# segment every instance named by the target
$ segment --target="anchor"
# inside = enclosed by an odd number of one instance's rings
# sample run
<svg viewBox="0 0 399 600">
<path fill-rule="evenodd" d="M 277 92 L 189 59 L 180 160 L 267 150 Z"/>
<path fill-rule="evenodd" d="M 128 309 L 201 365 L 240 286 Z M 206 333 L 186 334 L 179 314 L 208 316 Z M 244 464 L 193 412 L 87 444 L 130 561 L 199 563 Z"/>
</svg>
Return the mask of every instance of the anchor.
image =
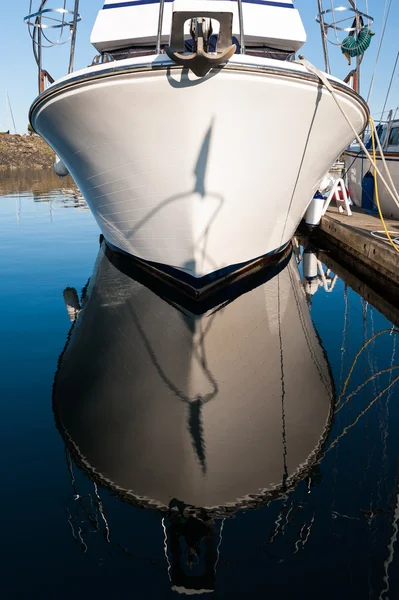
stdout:
<svg viewBox="0 0 399 600">
<path fill-rule="evenodd" d="M 177 12 L 173 13 L 171 40 L 171 45 L 165 47 L 165 51 L 170 59 L 177 64 L 190 69 L 193 73 L 199 77 L 205 76 L 211 69 L 220 65 L 229 60 L 236 50 L 236 45 L 232 43 L 232 13 L 225 12 L 221 13 L 209 12 L 200 17 L 196 16 L 191 11 Z M 211 17 L 215 16 L 220 23 L 220 27 L 215 54 L 207 52 L 208 47 L 212 31 L 212 22 L 210 18 L 208 23 L 206 17 Z M 189 54 L 183 54 L 184 50 L 184 24 L 191 16 L 190 32 L 193 42 L 194 53 Z"/>
</svg>

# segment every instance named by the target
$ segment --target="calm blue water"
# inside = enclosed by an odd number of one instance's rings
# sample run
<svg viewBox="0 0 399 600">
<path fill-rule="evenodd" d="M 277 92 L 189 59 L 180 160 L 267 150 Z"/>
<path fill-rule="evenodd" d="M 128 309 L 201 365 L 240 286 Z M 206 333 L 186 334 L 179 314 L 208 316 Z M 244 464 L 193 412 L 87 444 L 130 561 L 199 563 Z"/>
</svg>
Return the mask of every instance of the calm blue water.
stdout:
<svg viewBox="0 0 399 600">
<path fill-rule="evenodd" d="M 131 490 L 123 493 L 109 479 L 121 467 L 130 474 L 138 464 L 144 473 L 146 461 L 179 417 L 174 408 L 146 408 L 159 400 L 146 367 L 153 363 L 170 390 L 204 388 L 204 399 L 222 379 L 222 365 L 210 375 L 205 358 L 200 356 L 194 382 L 182 383 L 172 361 L 182 365 L 188 353 L 179 350 L 185 342 L 167 347 L 158 333 L 170 325 L 172 339 L 180 321 L 173 321 L 176 309 L 192 327 L 201 321 L 163 301 L 113 266 L 100 248 L 98 226 L 70 181 L 63 190 L 53 177 L 0 175 L 0 335 L 1 395 L 0 414 L 2 535 L 0 569 L 2 598 L 69 599 L 125 597 L 144 599 L 173 598 L 190 587 L 205 590 L 204 597 L 223 598 L 394 599 L 399 597 L 399 551 L 398 547 L 399 488 L 399 337 L 394 325 L 332 273 L 313 284 L 312 296 L 294 275 L 295 259 L 273 280 L 238 298 L 216 315 L 214 328 L 240 305 L 239 317 L 231 318 L 228 340 L 214 333 L 212 351 L 228 364 L 229 356 L 243 356 L 230 367 L 235 389 L 246 378 L 242 400 L 272 393 L 271 347 L 247 363 L 245 357 L 267 334 L 278 340 L 296 330 L 282 304 L 292 295 L 310 314 L 313 325 L 301 352 L 294 341 L 276 354 L 278 381 L 280 360 L 285 369 L 282 455 L 284 459 L 283 485 L 274 496 L 255 497 L 241 509 L 212 515 L 204 535 L 185 529 L 188 517 L 182 514 L 177 526 L 172 514 L 130 499 Z M 312 369 L 312 361 L 319 364 L 332 395 L 332 421 L 316 435 L 327 438 L 293 485 L 287 485 L 295 461 L 296 433 L 312 427 L 311 418 L 301 423 L 301 406 L 308 406 L 308 398 L 301 393 L 300 368 Z M 205 459 L 208 408 L 200 406 L 199 417 L 191 406 L 187 421 L 195 463 L 212 470 L 212 457 Z M 169 487 L 191 476 L 178 463 L 162 467 L 160 456 L 146 473 L 147 481 Z M 275 298 L 277 281 L 290 290 L 285 297 L 278 287 L 279 331 L 275 330 L 277 318 L 251 316 L 251 328 L 238 329 L 257 304 L 248 298 Z M 273 462 L 274 454 L 258 443 L 250 454 L 233 459 L 248 473 L 248 487 L 260 459 Z M 127 455 L 127 446 L 141 434 L 126 432 L 130 407 L 138 403 L 144 434 L 136 453 Z M 251 413 L 232 403 L 220 423 L 221 433 L 231 418 L 251 430 Z M 59 398 L 60 389 L 68 390 L 73 416 Z M 116 415 L 119 400 L 129 397 L 126 415 Z M 130 322 L 122 312 L 122 298 L 133 306 Z M 190 535 L 196 537 L 196 555 L 189 557 Z M 113 340 L 118 330 L 131 346 Z M 91 453 L 101 453 L 98 463 L 89 465 Z M 305 352 L 315 352 L 318 358 L 305 362 Z M 64 290 L 71 289 L 67 315 Z M 92 405 L 106 394 L 108 405 Z M 164 468 L 171 469 L 172 476 L 163 482 Z"/>
</svg>

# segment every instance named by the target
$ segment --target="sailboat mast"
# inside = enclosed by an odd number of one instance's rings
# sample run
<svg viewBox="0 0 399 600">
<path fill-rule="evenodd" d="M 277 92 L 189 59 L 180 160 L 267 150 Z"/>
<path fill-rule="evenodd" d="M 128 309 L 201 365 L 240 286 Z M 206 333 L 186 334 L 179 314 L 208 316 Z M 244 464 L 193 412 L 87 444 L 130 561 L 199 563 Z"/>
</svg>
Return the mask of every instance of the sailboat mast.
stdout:
<svg viewBox="0 0 399 600">
<path fill-rule="evenodd" d="M 15 122 L 14 118 L 10 101 L 7 89 L 5 92 L 6 94 L 6 104 L 8 107 L 9 113 L 11 117 L 13 125 L 14 131 L 14 133 L 16 133 L 16 129 Z"/>
<path fill-rule="evenodd" d="M 323 8 L 322 4 L 322 0 L 318 0 L 318 6 L 320 18 L 320 25 L 322 42 L 325 64 L 325 69 L 326 73 L 330 74 L 331 73 L 328 54 L 327 42 L 323 15 L 322 14 Z"/>
</svg>

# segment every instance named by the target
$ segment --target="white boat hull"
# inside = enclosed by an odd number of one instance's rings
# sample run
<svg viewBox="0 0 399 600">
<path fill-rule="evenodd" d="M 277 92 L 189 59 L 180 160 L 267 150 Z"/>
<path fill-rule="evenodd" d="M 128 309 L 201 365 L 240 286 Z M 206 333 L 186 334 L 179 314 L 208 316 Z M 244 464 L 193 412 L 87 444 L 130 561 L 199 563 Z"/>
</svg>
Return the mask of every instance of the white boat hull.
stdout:
<svg viewBox="0 0 399 600">
<path fill-rule="evenodd" d="M 361 207 L 362 205 L 362 181 L 365 174 L 369 171 L 373 172 L 371 167 L 371 163 L 363 154 L 353 150 L 348 150 L 345 154 L 345 166 L 348 171 L 348 186 L 351 198 L 355 205 Z M 391 196 L 378 176 L 378 182 L 379 199 L 383 215 L 387 218 L 399 219 L 399 208 L 394 202 Z M 399 190 L 399 153 L 395 153 L 385 152 L 386 161 L 396 190 Z M 377 166 L 384 176 L 385 170 L 381 157 L 377 154 Z"/>
<path fill-rule="evenodd" d="M 136 58 L 90 68 L 66 78 L 51 87 L 35 101 L 31 111 L 31 120 L 34 127 L 53 147 L 79 186 L 109 245 L 142 259 L 176 267 L 197 278 L 277 251 L 291 239 L 321 180 L 338 155 L 352 141 L 353 135 L 330 95 L 301 65 L 273 60 L 235 55 L 224 69 L 212 71 L 201 79 L 184 72 L 162 56 L 145 66 Z M 367 109 L 360 98 L 338 81 L 337 94 L 357 131 L 361 132 L 367 121 Z"/>
</svg>

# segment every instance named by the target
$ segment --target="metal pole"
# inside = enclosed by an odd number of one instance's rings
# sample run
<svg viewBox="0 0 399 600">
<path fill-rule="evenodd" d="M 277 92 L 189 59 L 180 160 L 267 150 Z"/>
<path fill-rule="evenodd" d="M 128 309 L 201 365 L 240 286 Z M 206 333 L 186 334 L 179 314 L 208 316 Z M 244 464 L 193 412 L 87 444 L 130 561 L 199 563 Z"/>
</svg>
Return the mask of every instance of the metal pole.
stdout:
<svg viewBox="0 0 399 600">
<path fill-rule="evenodd" d="M 358 56 L 356 58 L 356 71 L 357 75 L 356 82 L 356 87 L 355 91 L 360 94 L 360 72 L 361 58 L 362 57 Z"/>
<path fill-rule="evenodd" d="M 322 0 L 318 0 L 318 4 L 320 19 L 320 25 L 322 41 L 325 64 L 325 67 L 326 73 L 330 74 L 331 73 L 328 54 L 327 42 L 325 32 L 324 18 L 322 14 L 321 14 L 323 10 L 322 4 Z"/>
<path fill-rule="evenodd" d="M 387 120 L 387 131 L 384 142 L 382 145 L 383 150 L 385 150 L 388 146 L 390 134 L 392 127 L 393 115 L 393 111 L 392 108 L 389 112 Z"/>
<path fill-rule="evenodd" d="M 355 91 L 360 94 L 360 66 L 362 61 L 362 57 L 357 55 L 356 60 L 356 78 Z M 356 18 L 356 33 L 355 31 L 356 36 L 358 36 L 360 31 L 360 21 L 358 13 L 357 14 L 356 0 L 348 0 L 351 6 L 355 12 Z"/>
<path fill-rule="evenodd" d="M 72 29 L 71 45 L 70 52 L 70 59 L 69 64 L 68 73 L 72 73 L 73 69 L 75 49 L 76 38 L 78 18 L 79 0 L 75 0 L 73 20 Z"/>
<path fill-rule="evenodd" d="M 42 56 L 41 35 L 41 26 L 37 27 L 37 53 L 38 75 L 38 93 L 40 94 L 42 91 Z M 40 19 L 41 22 L 41 17 L 38 17 L 38 21 Z"/>
<path fill-rule="evenodd" d="M 242 0 L 237 0 L 238 4 L 238 14 L 239 18 L 240 34 L 240 52 L 241 54 L 245 54 L 245 47 L 244 30 L 243 17 Z"/>
<path fill-rule="evenodd" d="M 156 53 L 159 54 L 161 53 L 161 42 L 162 28 L 163 22 L 164 6 L 165 0 L 160 0 L 159 13 L 158 25 L 157 38 Z"/>
</svg>

